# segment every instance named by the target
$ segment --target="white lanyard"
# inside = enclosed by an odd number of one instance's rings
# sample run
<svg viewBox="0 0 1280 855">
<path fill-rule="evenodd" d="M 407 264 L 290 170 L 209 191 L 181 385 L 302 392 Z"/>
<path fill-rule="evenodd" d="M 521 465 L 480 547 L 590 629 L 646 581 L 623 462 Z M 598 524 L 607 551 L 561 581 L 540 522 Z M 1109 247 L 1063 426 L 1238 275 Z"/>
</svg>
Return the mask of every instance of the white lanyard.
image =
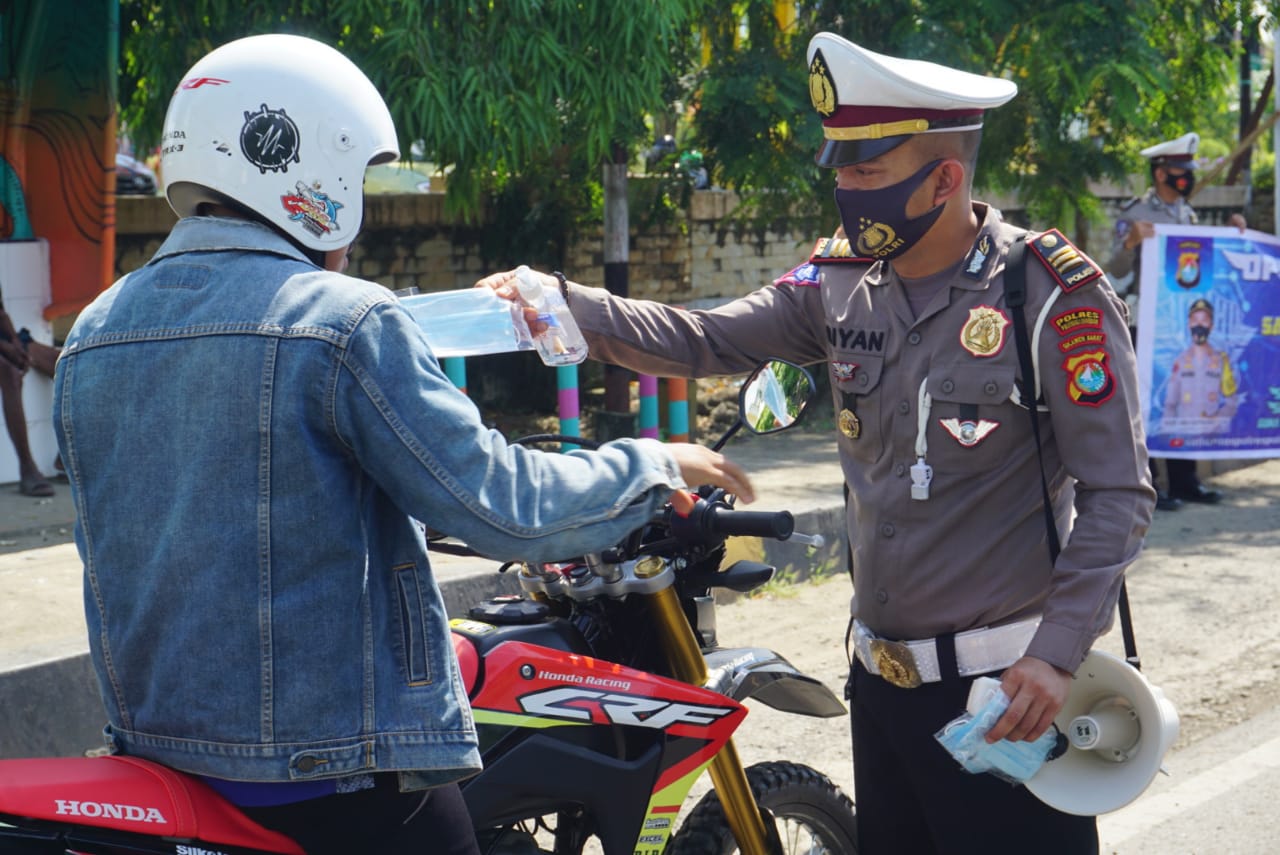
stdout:
<svg viewBox="0 0 1280 855">
<path fill-rule="evenodd" d="M 932 477 L 932 467 L 926 463 L 927 447 L 926 433 L 931 409 L 932 398 L 926 390 L 927 376 L 920 384 L 918 398 L 918 427 L 915 448 L 917 462 L 910 467 L 911 481 L 911 499 L 916 500 L 927 500 L 929 496 L 929 487 Z"/>
</svg>

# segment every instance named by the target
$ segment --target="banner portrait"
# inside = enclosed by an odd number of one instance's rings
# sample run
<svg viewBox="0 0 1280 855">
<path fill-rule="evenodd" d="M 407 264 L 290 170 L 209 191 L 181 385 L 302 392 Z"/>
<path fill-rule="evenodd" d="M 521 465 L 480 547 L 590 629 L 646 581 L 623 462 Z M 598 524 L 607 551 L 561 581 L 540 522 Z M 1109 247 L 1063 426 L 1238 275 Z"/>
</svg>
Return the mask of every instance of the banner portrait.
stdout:
<svg viewBox="0 0 1280 855">
<path fill-rule="evenodd" d="M 1154 457 L 1202 459 L 1280 457 L 1280 237 L 1250 230 L 1156 224 L 1155 237 L 1143 241 L 1139 283 L 1140 293 L 1137 346 L 1139 377 L 1148 447 Z"/>
</svg>

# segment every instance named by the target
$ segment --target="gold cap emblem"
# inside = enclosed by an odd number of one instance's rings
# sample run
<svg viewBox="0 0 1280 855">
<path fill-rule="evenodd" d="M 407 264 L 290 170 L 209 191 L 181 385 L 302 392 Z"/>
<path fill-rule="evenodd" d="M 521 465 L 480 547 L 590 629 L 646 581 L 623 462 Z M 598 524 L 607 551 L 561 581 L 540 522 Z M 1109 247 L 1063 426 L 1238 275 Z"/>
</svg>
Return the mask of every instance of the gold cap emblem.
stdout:
<svg viewBox="0 0 1280 855">
<path fill-rule="evenodd" d="M 837 106 L 834 79 L 820 49 L 814 55 L 810 65 L 809 86 L 811 101 L 815 109 L 822 117 L 827 118 L 834 114 Z"/>
</svg>

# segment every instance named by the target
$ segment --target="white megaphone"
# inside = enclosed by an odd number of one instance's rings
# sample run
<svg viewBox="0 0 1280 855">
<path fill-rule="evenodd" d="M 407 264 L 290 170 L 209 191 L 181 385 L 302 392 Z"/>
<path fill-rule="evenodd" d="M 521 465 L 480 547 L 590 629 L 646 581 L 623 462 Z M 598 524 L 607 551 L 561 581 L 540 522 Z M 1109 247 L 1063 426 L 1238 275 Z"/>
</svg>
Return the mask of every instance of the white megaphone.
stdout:
<svg viewBox="0 0 1280 855">
<path fill-rule="evenodd" d="M 1054 723 L 1069 741 L 1066 753 L 1048 762 L 1024 784 L 1037 798 L 1059 811 L 1077 815 L 1097 815 L 1116 810 L 1135 800 L 1151 784 L 1179 730 L 1179 719 L 1173 704 L 1132 665 L 1112 654 L 1094 650 L 1087 655 L 1074 677 L 1069 697 Z"/>
</svg>

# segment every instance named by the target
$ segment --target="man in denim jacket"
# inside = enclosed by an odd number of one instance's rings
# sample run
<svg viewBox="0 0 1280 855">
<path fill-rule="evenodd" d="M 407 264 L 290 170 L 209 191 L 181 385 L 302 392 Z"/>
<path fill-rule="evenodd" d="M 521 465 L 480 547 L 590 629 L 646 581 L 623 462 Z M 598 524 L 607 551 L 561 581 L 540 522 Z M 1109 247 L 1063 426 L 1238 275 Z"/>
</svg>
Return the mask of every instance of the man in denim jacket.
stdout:
<svg viewBox="0 0 1280 855">
<path fill-rule="evenodd" d="M 455 782 L 480 768 L 476 732 L 450 643 L 446 615 L 428 559 L 423 526 L 460 537 L 493 557 L 547 560 L 604 548 L 642 524 L 685 482 L 716 482 L 751 499 L 742 471 L 707 449 L 622 439 L 595 452 L 549 455 L 506 444 L 443 374 L 422 332 L 386 288 L 340 275 L 361 222 L 363 169 L 398 157 L 395 129 L 383 101 L 367 78 L 341 54 L 310 39 L 273 34 L 223 45 L 196 64 L 175 92 L 165 123 L 162 161 L 168 199 L 181 219 L 152 260 L 101 295 L 76 321 L 58 367 L 54 418 L 77 509 L 76 540 L 83 560 L 91 654 L 107 709 L 111 747 L 200 775 L 260 821 L 297 839 L 308 852 L 475 852 L 477 847 Z"/>
</svg>

